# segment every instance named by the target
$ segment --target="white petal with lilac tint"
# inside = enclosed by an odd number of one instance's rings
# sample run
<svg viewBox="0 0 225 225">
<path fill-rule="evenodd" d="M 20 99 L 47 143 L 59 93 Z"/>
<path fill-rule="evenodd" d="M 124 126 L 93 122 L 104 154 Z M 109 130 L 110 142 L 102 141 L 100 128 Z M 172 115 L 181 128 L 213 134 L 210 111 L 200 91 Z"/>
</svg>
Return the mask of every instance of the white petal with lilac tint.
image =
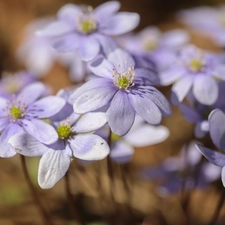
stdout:
<svg viewBox="0 0 225 225">
<path fill-rule="evenodd" d="M 42 157 L 40 160 L 38 172 L 38 182 L 41 188 L 46 189 L 52 188 L 60 179 L 64 176 L 68 169 L 70 164 L 70 158 L 67 153 L 66 150 L 55 150 L 49 149 Z"/>
<path fill-rule="evenodd" d="M 220 177 L 221 173 L 221 168 L 210 163 L 206 163 L 202 165 L 203 171 L 204 174 L 207 181 L 210 182 L 217 180 Z"/>
<path fill-rule="evenodd" d="M 28 104 L 26 103 L 30 104 L 32 103 L 42 96 L 46 90 L 46 88 L 43 83 L 39 82 L 35 82 L 27 86 L 18 94 L 16 99 L 20 101 L 21 103 Z"/>
<path fill-rule="evenodd" d="M 194 81 L 193 88 L 193 93 L 196 99 L 201 103 L 207 105 L 212 105 L 217 100 L 218 96 L 219 90 L 218 86 L 216 82 L 212 77 L 204 75 L 197 75 Z"/>
<path fill-rule="evenodd" d="M 69 100 L 69 103 L 73 104 L 76 99 L 82 94 L 87 91 L 101 87 L 108 87 L 112 86 L 112 87 L 114 86 L 112 80 L 103 79 L 101 78 L 98 78 L 91 80 L 85 83 L 74 91 L 70 96 L 68 102 Z"/>
<path fill-rule="evenodd" d="M 220 167 L 224 167 L 225 165 L 225 155 L 219 152 L 211 150 L 211 149 L 205 147 L 200 145 L 196 145 L 197 149 L 208 159 L 208 161 L 215 165 Z"/>
<path fill-rule="evenodd" d="M 74 112 L 78 114 L 81 114 L 89 112 L 94 111 L 106 105 L 112 99 L 114 95 L 117 90 L 108 86 L 102 87 L 100 85 L 100 87 L 89 90 L 80 95 L 79 96 L 75 101 L 73 105 Z"/>
<path fill-rule="evenodd" d="M 135 13 L 124 12 L 120 12 L 118 13 L 107 20 L 104 24 L 104 28 L 101 29 L 102 32 L 108 35 L 119 35 L 124 34 L 134 29 L 138 26 L 140 19 L 140 18 L 139 14 Z"/>
<path fill-rule="evenodd" d="M 47 96 L 49 97 L 45 97 L 37 101 L 28 108 L 27 113 L 32 116 L 37 116 L 37 118 L 47 118 L 52 116 L 59 112 L 65 105 L 66 101 L 63 99 L 59 97 L 55 96 Z"/>
<path fill-rule="evenodd" d="M 131 144 L 135 147 L 142 147 L 155 144 L 160 143 L 167 139 L 169 135 L 169 130 L 164 126 L 153 126 L 146 124 L 143 125 L 137 129 L 129 132 L 124 138 L 127 142 Z"/>
<path fill-rule="evenodd" d="M 100 160 L 104 158 L 109 154 L 110 150 L 108 145 L 106 141 L 102 138 L 97 135 L 91 134 L 86 134 L 82 135 L 78 135 L 74 137 L 73 138 L 70 142 L 70 145 L 66 147 L 71 149 L 73 153 L 74 157 L 84 160 Z"/>
<path fill-rule="evenodd" d="M 186 95 L 187 95 L 193 84 L 193 77 L 191 76 L 186 76 L 184 77 L 175 83 L 172 88 L 172 92 L 177 96 L 179 102 L 182 102 Z"/>
<path fill-rule="evenodd" d="M 88 113 L 84 115 L 82 115 L 80 119 L 76 122 L 72 128 L 73 131 L 77 133 L 82 133 L 91 132 L 96 130 L 100 128 L 105 125 L 106 121 L 107 122 L 105 113 L 99 112 L 95 112 L 91 113 Z"/>
<path fill-rule="evenodd" d="M 156 104 L 152 102 L 152 100 L 147 97 L 149 96 L 146 96 L 140 92 L 141 93 L 130 94 L 129 96 L 131 100 L 132 106 L 133 104 L 134 109 L 137 113 L 140 116 L 150 124 L 155 125 L 157 125 L 161 122 L 162 118 L 162 114 L 160 110 L 156 105 Z"/>
<path fill-rule="evenodd" d="M 59 52 L 64 53 L 72 51 L 74 51 L 78 48 L 79 44 L 79 39 L 77 34 L 68 34 L 56 38 L 52 40 L 52 46 L 55 50 Z"/>
<path fill-rule="evenodd" d="M 225 114 L 219 109 L 214 109 L 210 114 L 208 118 L 209 124 L 209 130 L 211 138 L 213 142 L 218 148 L 224 150 L 225 152 Z"/>
<path fill-rule="evenodd" d="M 222 181 L 224 188 L 225 186 L 225 167 L 222 168 L 221 177 Z"/>
<path fill-rule="evenodd" d="M 125 143 L 121 140 L 122 141 L 117 141 L 113 147 L 110 153 L 110 158 L 114 161 L 118 163 L 126 163 L 130 162 L 131 159 L 134 153 L 134 151 L 133 147 Z"/>
<path fill-rule="evenodd" d="M 133 107 L 126 92 L 122 90 L 116 93 L 112 100 L 109 108 L 106 113 L 106 117 L 112 132 L 119 136 L 123 136 L 124 135 L 129 131 L 132 126 L 134 122 L 135 116 L 135 112 Z"/>
<path fill-rule="evenodd" d="M 42 30 L 37 31 L 36 34 L 39 36 L 44 36 L 48 37 L 55 36 L 59 36 L 63 34 L 67 33 L 73 30 L 74 28 L 74 27 L 64 21 L 56 21 L 58 22 L 54 22 L 49 25 Z"/>
<path fill-rule="evenodd" d="M 114 68 L 115 69 L 119 72 L 123 72 L 127 70 L 129 66 L 135 66 L 135 62 L 132 56 L 127 52 L 123 50 L 118 48 L 119 49 L 117 49 L 108 55 L 108 58 L 109 62 L 113 64 Z"/>
<path fill-rule="evenodd" d="M 28 134 L 24 132 L 13 135 L 9 140 L 8 143 L 13 147 L 16 152 L 22 155 L 30 157 L 42 156 L 45 152 L 47 152 L 49 148 L 43 144 L 39 142 L 39 141 Z"/>
<path fill-rule="evenodd" d="M 3 117 L 6 115 L 6 111 L 3 109 L 6 109 L 7 105 L 8 99 L 6 99 L 2 97 L 0 97 L 0 116 Z"/>
<path fill-rule="evenodd" d="M 32 118 L 32 120 L 23 119 L 23 126 L 24 128 L 28 133 L 39 141 L 45 144 L 49 145 L 55 143 L 58 139 L 58 135 L 56 131 L 52 126 L 41 120 Z"/>
<path fill-rule="evenodd" d="M 109 18 L 108 17 L 112 15 L 118 11 L 120 7 L 120 2 L 118 1 L 109 1 L 107 2 L 106 2 L 102 4 L 95 8 L 93 12 L 95 19 L 97 19 L 97 21 L 102 23 L 103 21 L 103 24 L 105 20 Z"/>
<path fill-rule="evenodd" d="M 0 157 L 7 158 L 14 156 L 16 153 L 9 143 L 8 142 L 9 138 L 16 134 L 24 131 L 23 128 L 16 123 L 10 123 L 3 131 L 0 136 Z"/>
<path fill-rule="evenodd" d="M 197 123 L 196 124 L 194 129 L 194 133 L 196 138 L 203 138 L 208 132 L 209 131 L 202 130 L 202 126 L 200 125 L 203 123 L 199 122 Z"/>
<path fill-rule="evenodd" d="M 183 115 L 189 122 L 194 123 L 198 122 L 202 120 L 202 116 L 200 115 L 196 109 L 191 107 L 186 104 L 182 103 L 181 105 L 180 103 L 180 110 Z"/>
<path fill-rule="evenodd" d="M 78 46 L 77 50 L 79 54 L 81 59 L 85 61 L 89 61 L 93 59 L 96 57 L 100 50 L 100 45 L 96 38 L 94 36 L 90 35 L 91 36 L 84 36 L 80 37 L 79 45 Z"/>
<path fill-rule="evenodd" d="M 160 72 L 159 75 L 161 85 L 162 85 L 166 86 L 171 84 L 177 81 L 178 81 L 178 80 L 185 72 L 184 68 L 180 67 L 174 67 L 170 69 L 166 69 Z"/>
<path fill-rule="evenodd" d="M 1 133 L 4 128 L 5 130 L 5 128 L 10 122 L 8 117 L 3 117 L 1 118 L 0 119 L 0 131 Z"/>
<path fill-rule="evenodd" d="M 225 66 L 223 65 L 217 65 L 213 72 L 213 76 L 221 80 L 225 80 Z"/>
</svg>

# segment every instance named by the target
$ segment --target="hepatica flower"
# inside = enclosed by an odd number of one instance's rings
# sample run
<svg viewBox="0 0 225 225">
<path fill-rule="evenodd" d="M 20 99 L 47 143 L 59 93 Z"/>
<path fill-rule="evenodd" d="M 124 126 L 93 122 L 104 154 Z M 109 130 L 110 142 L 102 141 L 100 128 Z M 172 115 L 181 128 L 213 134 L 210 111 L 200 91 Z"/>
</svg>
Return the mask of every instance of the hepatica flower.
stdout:
<svg viewBox="0 0 225 225">
<path fill-rule="evenodd" d="M 58 51 L 63 52 L 67 52 L 77 50 L 83 60 L 88 61 L 94 58 L 99 52 L 101 48 L 107 48 L 109 44 L 112 40 L 107 36 L 111 35 L 114 36 L 123 34 L 132 30 L 138 25 L 139 21 L 139 15 L 135 13 L 121 12 L 117 12 L 121 4 L 117 1 L 109 1 L 99 6 L 95 9 L 89 6 L 85 8 L 72 4 L 68 4 L 62 7 L 57 14 L 58 20 L 48 26 L 44 29 L 38 32 L 39 35 L 46 36 L 57 37 L 53 42 L 53 47 Z"/>
<path fill-rule="evenodd" d="M 160 77 L 162 85 L 168 85 L 174 83 L 172 87 L 172 96 L 177 98 L 178 102 L 184 101 L 183 100 L 188 93 L 191 89 L 195 98 L 201 103 L 207 105 L 213 104 L 217 100 L 219 91 L 216 79 L 225 80 L 225 66 L 219 62 L 221 60 L 217 60 L 217 56 L 212 54 L 207 53 L 194 46 L 190 45 L 183 49 L 177 59 L 177 63 L 173 65 L 169 68 L 161 72 Z"/>
<path fill-rule="evenodd" d="M 90 65 L 90 70 L 95 74 L 102 77 L 91 80 L 79 88 L 71 95 L 71 100 L 69 100 L 75 104 L 73 105 L 75 113 L 80 114 L 101 109 L 102 107 L 106 107 L 106 118 L 113 133 L 120 136 L 125 135 L 133 125 L 136 113 L 149 123 L 155 125 L 160 123 L 163 115 L 170 116 L 171 112 L 170 106 L 166 98 L 155 88 L 150 85 L 152 77 L 152 72 L 146 69 L 135 68 L 135 63 L 132 57 L 127 53 L 121 49 L 117 49 L 110 54 L 107 59 L 100 57 Z"/>
<path fill-rule="evenodd" d="M 47 118 L 53 115 L 61 110 L 61 108 L 65 105 L 65 101 L 61 98 L 54 96 L 50 96 L 39 99 L 45 91 L 45 87 L 41 82 L 36 82 L 25 87 L 14 99 L 10 100 L 0 97 L 0 128 L 1 132 L 0 141 L 0 157 L 13 157 L 16 153 L 13 149 L 8 143 L 9 138 L 15 134 L 25 131 L 35 138 L 43 143 L 47 144 L 51 144 L 57 141 L 58 137 L 57 133 L 53 127 L 40 119 Z"/>
<path fill-rule="evenodd" d="M 51 145 L 45 144 L 26 133 L 20 133 L 12 137 L 9 142 L 15 149 L 17 152 L 26 156 L 42 156 L 40 160 L 38 172 L 38 184 L 44 189 L 51 188 L 64 176 L 68 169 L 72 158 L 75 157 L 84 160 L 99 160 L 105 158 L 109 153 L 109 147 L 105 140 L 97 135 L 93 134 L 93 132 L 103 126 L 106 122 L 105 113 L 99 112 L 94 113 L 90 113 L 83 115 L 72 114 L 66 119 L 62 121 L 53 123 L 56 133 L 59 138 L 57 142 Z M 72 106 L 68 104 L 64 107 L 69 111 L 72 111 Z M 61 97 L 66 97 L 65 93 L 61 93 Z"/>
<path fill-rule="evenodd" d="M 196 145 L 197 149 L 213 164 L 219 167 L 222 167 L 222 172 L 221 176 L 224 188 L 225 186 L 225 153 L 224 155 L 225 149 L 225 114 L 219 109 L 215 109 L 210 113 L 209 118 L 209 130 L 211 138 L 213 142 L 220 151 L 215 151 L 211 149 L 205 147 L 201 145 Z"/>
</svg>

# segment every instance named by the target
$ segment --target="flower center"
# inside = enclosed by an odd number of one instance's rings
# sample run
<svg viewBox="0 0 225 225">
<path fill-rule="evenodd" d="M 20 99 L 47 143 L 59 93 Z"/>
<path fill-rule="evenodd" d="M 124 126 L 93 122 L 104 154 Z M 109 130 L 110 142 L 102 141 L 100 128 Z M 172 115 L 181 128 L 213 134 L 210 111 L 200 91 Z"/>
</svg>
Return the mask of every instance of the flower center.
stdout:
<svg viewBox="0 0 225 225">
<path fill-rule="evenodd" d="M 202 60 L 196 59 L 194 59 L 190 61 L 189 68 L 192 72 L 197 72 L 203 69 L 204 65 L 201 61 Z"/>
<path fill-rule="evenodd" d="M 62 124 L 64 125 L 60 125 L 57 130 L 57 132 L 60 138 L 63 139 L 68 138 L 70 135 L 72 131 L 71 130 L 70 126 L 68 125 Z"/>
<path fill-rule="evenodd" d="M 78 29 L 81 33 L 88 34 L 89 34 L 95 31 L 97 26 L 97 24 L 92 14 L 92 7 L 88 7 L 87 10 L 87 11 L 80 15 L 79 19 L 78 20 Z"/>
<path fill-rule="evenodd" d="M 10 109 L 10 113 L 11 117 L 12 117 L 17 120 L 18 119 L 20 119 L 21 118 L 23 113 L 21 109 L 19 107 L 15 106 L 14 106 Z"/>
<path fill-rule="evenodd" d="M 126 90 L 130 87 L 134 86 L 135 84 L 133 82 L 135 75 L 134 67 L 133 66 L 129 66 L 128 69 L 122 72 L 119 72 L 115 69 L 113 69 L 113 73 L 112 78 L 113 76 L 113 81 L 114 85 L 120 88 L 120 89 L 124 89 Z M 127 64 L 127 62 L 124 63 Z"/>
<path fill-rule="evenodd" d="M 149 40 L 144 44 L 144 48 L 148 51 L 152 51 L 155 50 L 158 46 L 158 41 L 156 40 L 151 39 L 153 40 Z"/>
</svg>

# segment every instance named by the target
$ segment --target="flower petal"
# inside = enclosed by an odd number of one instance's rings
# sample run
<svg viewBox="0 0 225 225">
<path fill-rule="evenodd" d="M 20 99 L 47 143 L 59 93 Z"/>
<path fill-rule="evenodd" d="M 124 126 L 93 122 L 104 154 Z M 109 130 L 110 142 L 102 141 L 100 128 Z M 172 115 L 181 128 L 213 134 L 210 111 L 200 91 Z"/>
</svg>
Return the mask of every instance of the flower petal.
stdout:
<svg viewBox="0 0 225 225">
<path fill-rule="evenodd" d="M 107 120 L 112 131 L 114 133 L 120 136 L 124 135 L 129 131 L 132 126 L 134 122 L 135 116 L 135 112 L 133 108 L 127 93 L 126 92 L 121 90 L 116 93 L 112 100 L 109 108 L 106 113 Z"/>
<path fill-rule="evenodd" d="M 105 113 L 99 112 L 94 112 L 92 113 L 88 113 L 82 116 L 81 117 L 75 124 L 72 128 L 76 133 L 80 133 L 91 132 L 96 130 L 100 128 L 105 125 L 106 121 L 107 122 Z"/>
<path fill-rule="evenodd" d="M 24 119 L 23 120 L 23 126 L 24 128 L 28 133 L 39 141 L 47 145 L 52 144 L 57 141 L 58 137 L 58 135 L 56 131 L 52 126 L 41 120 L 32 118 L 32 120 Z"/>
<path fill-rule="evenodd" d="M 32 157 L 41 156 L 46 152 L 48 151 L 48 147 L 41 143 L 39 141 L 28 134 L 24 132 L 13 135 L 9 140 L 8 143 L 13 147 L 16 152 L 22 155 Z"/>
<path fill-rule="evenodd" d="M 214 103 L 217 99 L 218 98 L 219 90 L 218 86 L 215 80 L 211 77 L 202 75 L 203 76 L 196 76 L 196 78 L 193 85 L 193 93 L 196 99 L 201 103 L 206 105 L 210 105 Z"/>
<path fill-rule="evenodd" d="M 7 106 L 8 99 L 6 99 L 0 96 L 0 116 L 3 117 L 5 116 L 6 112 L 5 110 Z"/>
<path fill-rule="evenodd" d="M 100 160 L 104 158 L 109 154 L 110 150 L 108 145 L 106 141 L 100 137 L 96 135 L 92 134 L 85 134 L 83 135 L 78 135 L 73 138 L 70 143 L 70 147 L 73 153 L 74 157 L 84 160 Z"/>
<path fill-rule="evenodd" d="M 140 20 L 140 16 L 136 13 L 122 12 L 120 12 L 118 13 L 107 20 L 104 25 L 105 25 L 104 28 L 101 29 L 102 32 L 108 35 L 119 35 L 124 34 L 134 29 L 138 26 Z"/>
<path fill-rule="evenodd" d="M 225 152 L 225 114 L 219 109 L 214 109 L 210 114 L 208 119 L 209 121 L 209 129 L 211 138 L 213 142 L 218 148 L 224 150 Z"/>
<path fill-rule="evenodd" d="M 180 106 L 180 110 L 183 115 L 185 118 L 187 120 L 192 123 L 196 123 L 202 120 L 203 119 L 202 117 L 196 109 L 191 107 L 186 104 L 182 103 Z"/>
<path fill-rule="evenodd" d="M 38 175 L 38 182 L 41 188 L 46 189 L 52 188 L 60 179 L 64 176 L 68 169 L 70 164 L 70 158 L 65 150 L 55 150 L 49 149 L 42 157 L 39 164 Z"/>
<path fill-rule="evenodd" d="M 224 188 L 225 186 L 225 167 L 222 168 L 221 177 L 222 181 Z"/>
<path fill-rule="evenodd" d="M 203 146 L 197 144 L 196 147 L 209 161 L 210 162 L 215 165 L 220 167 L 224 167 L 225 165 L 225 155 L 219 152 L 215 151 L 212 150 Z"/>
</svg>

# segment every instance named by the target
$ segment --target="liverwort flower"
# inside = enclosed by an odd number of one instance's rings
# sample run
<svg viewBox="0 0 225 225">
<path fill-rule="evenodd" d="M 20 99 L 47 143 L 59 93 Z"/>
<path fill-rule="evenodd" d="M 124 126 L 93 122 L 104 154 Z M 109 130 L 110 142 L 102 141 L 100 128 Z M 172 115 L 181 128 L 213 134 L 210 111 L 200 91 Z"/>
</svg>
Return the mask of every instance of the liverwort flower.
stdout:
<svg viewBox="0 0 225 225">
<path fill-rule="evenodd" d="M 38 140 L 46 144 L 51 144 L 57 141 L 58 137 L 57 133 L 52 126 L 40 119 L 47 118 L 51 116 L 60 111 L 65 104 L 65 101 L 61 98 L 54 96 L 50 96 L 39 99 L 45 91 L 45 87 L 41 82 L 36 82 L 31 84 L 26 87 L 17 95 L 11 100 L 0 97 L 0 129 L 1 133 L 0 138 L 0 157 L 13 157 L 16 153 L 13 149 L 8 143 L 9 138 L 15 134 L 25 131 Z"/>
<path fill-rule="evenodd" d="M 44 189 L 51 188 L 64 176 L 68 169 L 71 161 L 73 157 L 84 160 L 99 160 L 105 158 L 109 153 L 109 147 L 106 141 L 102 138 L 94 133 L 94 131 L 102 127 L 106 122 L 105 113 L 99 112 L 89 113 L 83 115 L 78 115 L 73 113 L 65 120 L 58 122 L 53 122 L 53 125 L 58 135 L 58 141 L 50 145 L 41 143 L 40 141 L 31 136 L 27 133 L 20 133 L 10 138 L 9 142 L 17 152 L 23 155 L 32 157 L 37 156 L 42 156 L 40 160 L 38 172 L 38 184 Z M 65 99 L 68 99 L 68 93 L 61 91 L 58 95 Z M 61 110 L 64 111 L 72 111 L 72 105 L 68 104 Z M 53 118 L 60 118 L 61 112 Z"/>
<path fill-rule="evenodd" d="M 171 111 L 170 106 L 166 98 L 154 87 L 150 86 L 151 82 L 154 78 L 152 72 L 146 69 L 135 68 L 135 63 L 133 58 L 126 52 L 120 49 L 117 49 L 108 55 L 107 59 L 100 57 L 90 64 L 90 70 L 95 74 L 102 77 L 89 81 L 76 90 L 71 96 L 71 100 L 69 100 L 75 104 L 73 105 L 75 113 L 82 114 L 84 113 L 101 109 L 102 107 L 106 107 L 106 118 L 113 133 L 120 136 L 125 135 L 133 125 L 136 113 L 149 123 L 149 124 L 156 125 L 160 123 L 163 115 L 167 116 L 171 115 Z"/>
<path fill-rule="evenodd" d="M 168 85 L 174 83 L 172 87 L 172 100 L 175 100 L 181 103 L 188 93 L 188 92 L 192 90 L 194 97 L 201 103 L 207 105 L 212 105 L 217 100 L 219 91 L 218 86 L 216 79 L 225 80 L 225 66 L 218 60 L 216 55 L 210 54 L 205 52 L 194 46 L 191 45 L 184 48 L 180 53 L 177 58 L 177 63 L 176 63 L 160 73 L 160 79 L 162 85 Z"/>
<path fill-rule="evenodd" d="M 53 37 L 55 37 L 53 41 L 53 48 L 60 52 L 67 52 L 77 50 L 82 60 L 87 61 L 93 59 L 101 50 L 107 49 L 110 44 L 115 42 L 108 36 L 110 35 L 115 36 L 123 34 L 132 30 L 138 25 L 139 21 L 139 15 L 135 13 L 121 12 L 117 12 L 121 4 L 117 1 L 109 1 L 101 5 L 94 9 L 90 6 L 86 7 L 80 7 L 76 5 L 72 4 L 67 4 L 60 9 L 57 15 L 58 21 L 54 22 L 48 26 L 44 29 L 39 31 L 38 35 Z"/>
<path fill-rule="evenodd" d="M 225 114 L 219 109 L 215 109 L 210 113 L 209 118 L 209 130 L 211 138 L 213 142 L 220 151 L 215 151 L 211 149 L 205 147 L 201 145 L 196 145 L 197 149 L 213 164 L 219 167 L 222 167 L 221 179 L 222 179 L 223 186 L 225 187 L 225 153 L 224 155 L 225 149 Z"/>
</svg>

